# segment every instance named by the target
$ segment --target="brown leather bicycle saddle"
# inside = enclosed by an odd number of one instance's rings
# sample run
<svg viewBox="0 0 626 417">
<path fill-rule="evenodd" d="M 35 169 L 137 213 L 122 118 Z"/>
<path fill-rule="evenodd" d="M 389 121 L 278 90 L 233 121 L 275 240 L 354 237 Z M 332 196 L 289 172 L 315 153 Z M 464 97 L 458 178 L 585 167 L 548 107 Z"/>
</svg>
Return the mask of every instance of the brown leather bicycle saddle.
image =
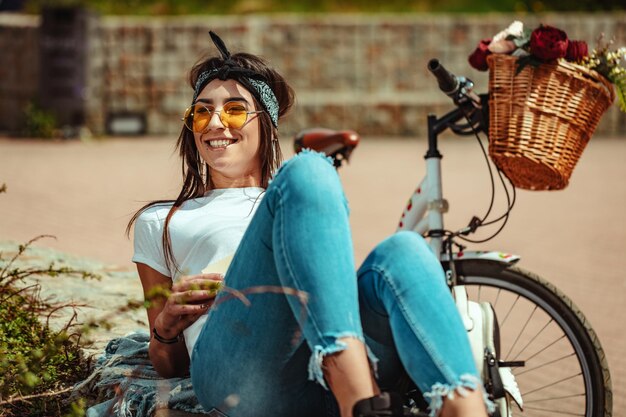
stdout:
<svg viewBox="0 0 626 417">
<path fill-rule="evenodd" d="M 325 153 L 325 154 L 334 158 L 336 166 L 340 166 L 342 160 L 349 160 L 350 154 L 357 147 L 361 137 L 355 132 L 350 130 L 338 131 L 325 128 L 313 128 L 301 132 L 297 134 L 294 140 L 294 151 L 298 153 L 306 148 Z"/>
</svg>

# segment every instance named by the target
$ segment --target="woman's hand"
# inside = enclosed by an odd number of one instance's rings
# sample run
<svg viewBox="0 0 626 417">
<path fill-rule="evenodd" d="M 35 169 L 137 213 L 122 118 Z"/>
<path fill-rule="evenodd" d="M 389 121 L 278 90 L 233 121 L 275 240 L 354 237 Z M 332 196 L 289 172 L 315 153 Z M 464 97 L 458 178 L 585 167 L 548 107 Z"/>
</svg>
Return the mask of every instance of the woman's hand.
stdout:
<svg viewBox="0 0 626 417">
<path fill-rule="evenodd" d="M 161 338 L 174 340 L 178 339 L 178 343 L 151 342 L 149 348 L 149 357 L 156 371 L 164 378 L 181 377 L 188 374 L 190 360 L 186 346 L 182 338 L 178 338 L 182 331 L 193 323 L 212 306 L 216 294 L 223 282 L 223 276 L 219 274 L 205 274 L 183 277 L 174 284 L 171 278 L 142 263 L 137 263 L 137 269 L 143 287 L 145 300 L 147 301 L 147 312 L 150 329 L 155 329 Z"/>
<path fill-rule="evenodd" d="M 209 273 L 182 277 L 177 282 L 173 284 L 161 311 L 158 315 L 154 324 L 158 334 L 164 338 L 174 338 L 193 323 L 210 309 L 213 304 L 216 295 L 223 284 L 223 274 Z"/>
</svg>

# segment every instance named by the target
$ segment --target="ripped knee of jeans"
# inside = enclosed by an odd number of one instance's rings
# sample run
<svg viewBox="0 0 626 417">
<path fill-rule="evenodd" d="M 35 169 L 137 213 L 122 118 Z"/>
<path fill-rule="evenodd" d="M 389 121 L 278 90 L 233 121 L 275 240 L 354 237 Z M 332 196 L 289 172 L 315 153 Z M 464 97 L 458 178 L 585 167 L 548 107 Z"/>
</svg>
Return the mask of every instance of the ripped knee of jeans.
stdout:
<svg viewBox="0 0 626 417">
<path fill-rule="evenodd" d="M 456 384 L 447 384 L 437 383 L 432 386 L 430 391 L 422 395 L 429 401 L 430 409 L 430 417 L 438 416 L 442 408 L 444 399 L 454 399 L 456 395 L 467 396 L 470 391 L 480 390 L 482 392 L 483 400 L 489 414 L 495 412 L 495 404 L 489 399 L 487 394 L 482 385 L 480 378 L 470 374 L 462 374 Z"/>
<path fill-rule="evenodd" d="M 292 169 L 295 167 L 306 166 L 312 164 L 317 164 L 319 159 L 327 164 L 320 164 L 323 166 L 328 165 L 334 169 L 334 162 L 333 158 L 323 153 L 307 148 L 305 148 L 291 158 L 283 162 L 270 181 L 270 183 L 281 173 L 287 169 Z M 302 168 L 296 168 L 297 171 Z M 305 168 L 307 171 L 309 168 Z"/>
<path fill-rule="evenodd" d="M 314 346 L 309 362 L 308 370 L 309 376 L 309 380 L 315 381 L 327 390 L 329 389 L 325 380 L 323 371 L 324 363 L 324 358 L 330 355 L 338 353 L 348 348 L 347 344 L 340 339 L 348 338 L 352 338 L 361 342 L 365 345 L 370 366 L 376 377 L 377 373 L 377 367 L 378 359 L 365 343 L 362 336 L 350 332 L 335 336 L 333 341 L 325 346 L 319 345 Z"/>
</svg>

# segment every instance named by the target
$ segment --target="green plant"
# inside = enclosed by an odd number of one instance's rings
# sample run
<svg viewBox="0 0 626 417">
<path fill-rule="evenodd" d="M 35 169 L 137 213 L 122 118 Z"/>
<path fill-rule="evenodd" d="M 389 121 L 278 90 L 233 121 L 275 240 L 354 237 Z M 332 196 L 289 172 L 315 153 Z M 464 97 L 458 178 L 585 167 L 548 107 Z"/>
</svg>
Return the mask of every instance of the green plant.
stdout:
<svg viewBox="0 0 626 417">
<path fill-rule="evenodd" d="M 75 303 L 66 303 L 42 297 L 40 283 L 48 279 L 62 279 L 74 276 L 83 279 L 101 279 L 100 275 L 80 269 L 57 265 L 53 262 L 46 265 L 31 261 L 24 254 L 33 243 L 41 238 L 54 236 L 41 235 L 7 253 L 0 252 L 0 417 L 84 417 L 89 398 L 77 398 L 71 403 L 69 399 L 74 384 L 86 378 L 91 370 L 92 358 L 85 355 L 84 348 L 90 347 L 90 341 L 86 339 L 90 332 L 100 328 L 111 329 L 114 318 L 126 312 L 149 306 L 148 302 L 132 300 L 97 319 L 93 318 L 84 323 L 77 323 L 77 308 L 85 306 Z M 58 318 L 58 312 L 71 312 L 69 319 Z M 0 183 L 0 194 L 7 191 L 6 183 Z"/>
<path fill-rule="evenodd" d="M 25 124 L 23 134 L 28 137 L 52 138 L 57 136 L 58 124 L 55 116 L 49 111 L 45 110 L 33 102 L 29 102 L 24 108 Z"/>
<path fill-rule="evenodd" d="M 80 415 L 80 404 L 66 404 L 64 400 L 75 382 L 87 376 L 90 368 L 91 359 L 83 355 L 81 337 L 83 333 L 74 322 L 76 318 L 76 311 L 60 330 L 52 329 L 49 318 L 61 309 L 74 309 L 78 306 L 73 303 L 59 303 L 41 297 L 39 284 L 30 279 L 37 276 L 58 277 L 77 275 L 83 278 L 98 278 L 93 273 L 50 264 L 46 267 L 16 267 L 15 262 L 40 236 L 19 247 L 15 255 L 6 260 L 0 252 L 0 416 L 58 416 L 66 412 L 74 416 Z"/>
<path fill-rule="evenodd" d="M 232 14 L 261 12 L 270 13 L 297 12 L 295 13 L 354 12 L 374 13 L 381 12 L 510 12 L 529 12 L 533 13 L 551 11 L 594 11 L 625 10 L 623 2 L 612 0 L 578 0 L 574 2 L 570 0 L 449 0 L 438 2 L 423 0 L 391 0 L 383 2 L 376 2 L 369 0 L 309 0 L 293 1 L 265 0 L 237 0 L 208 2 L 200 0 L 130 0 L 122 1 L 100 0 L 28 0 L 25 6 L 26 11 L 33 13 L 39 12 L 43 6 L 77 6 L 88 7 L 104 14 Z"/>
<path fill-rule="evenodd" d="M 623 61 L 626 65 L 626 46 L 615 50 L 610 49 L 612 42 L 604 43 L 600 37 L 598 45 L 589 56 L 584 58 L 580 64 L 598 72 L 614 84 L 619 106 L 622 111 L 626 112 L 626 67 L 621 64 Z"/>
</svg>

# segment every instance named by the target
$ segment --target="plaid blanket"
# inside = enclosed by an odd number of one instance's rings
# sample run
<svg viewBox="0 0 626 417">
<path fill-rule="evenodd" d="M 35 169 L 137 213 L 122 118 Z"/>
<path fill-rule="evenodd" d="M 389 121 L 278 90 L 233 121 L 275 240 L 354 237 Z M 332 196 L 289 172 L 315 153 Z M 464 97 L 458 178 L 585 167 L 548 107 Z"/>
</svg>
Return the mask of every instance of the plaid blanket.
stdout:
<svg viewBox="0 0 626 417">
<path fill-rule="evenodd" d="M 74 386 L 71 399 L 86 398 L 91 405 L 87 412 L 87 417 L 150 417 L 159 409 L 163 408 L 201 414 L 207 414 L 198 402 L 193 391 L 190 378 L 180 378 L 164 379 L 159 376 L 152 366 L 148 356 L 149 334 L 145 332 L 135 332 L 124 337 L 111 340 L 107 345 L 103 355 L 98 359 L 94 370 L 88 378 Z"/>
</svg>

